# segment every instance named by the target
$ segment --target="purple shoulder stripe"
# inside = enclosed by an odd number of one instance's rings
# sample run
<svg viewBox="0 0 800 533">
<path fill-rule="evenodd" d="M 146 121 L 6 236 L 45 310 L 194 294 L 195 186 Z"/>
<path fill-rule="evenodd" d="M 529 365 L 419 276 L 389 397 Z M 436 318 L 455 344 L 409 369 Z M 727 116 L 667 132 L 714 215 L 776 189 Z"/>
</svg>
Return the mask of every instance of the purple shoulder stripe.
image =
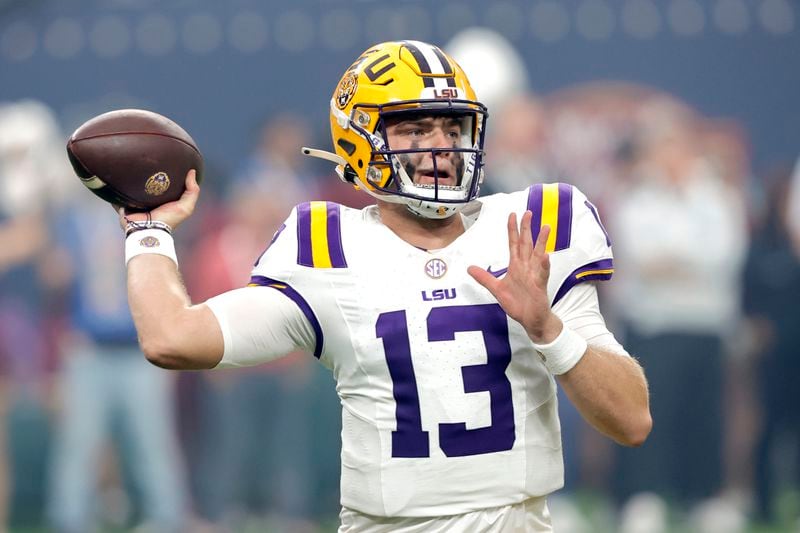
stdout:
<svg viewBox="0 0 800 533">
<path fill-rule="evenodd" d="M 557 251 L 569 248 L 571 239 L 571 228 L 573 216 L 573 209 L 572 205 L 573 189 L 571 185 L 563 183 L 558 183 L 558 194 L 559 198 L 558 207 L 558 216 L 556 240 L 554 250 Z"/>
<path fill-rule="evenodd" d="M 286 283 L 268 277 L 255 275 L 251 277 L 250 285 L 266 286 L 278 290 L 294 301 L 309 321 L 315 333 L 316 341 L 314 352 L 314 356 L 319 359 L 323 348 L 323 332 L 319 321 L 307 301 L 294 289 Z"/>
<path fill-rule="evenodd" d="M 540 231 L 541 225 L 543 194 L 543 184 L 536 184 L 529 187 L 528 191 L 527 210 L 532 212 L 531 230 L 533 242 L 536 242 Z"/>
<path fill-rule="evenodd" d="M 341 206 L 333 202 L 327 202 L 327 229 L 328 247 L 332 268 L 345 268 L 347 267 L 342 244 L 342 240 L 340 220 L 340 214 Z"/>
<path fill-rule="evenodd" d="M 341 206 L 333 202 L 319 201 L 317 202 L 306 202 L 297 206 L 297 240 L 298 246 L 297 263 L 302 266 L 317 268 L 347 268 L 342 242 L 341 221 Z"/>
<path fill-rule="evenodd" d="M 607 280 L 611 279 L 613 272 L 613 259 L 604 259 L 598 261 L 592 262 L 580 267 L 571 273 L 558 290 L 553 301 L 553 306 L 564 297 L 571 288 L 580 283 L 586 281 Z"/>
<path fill-rule="evenodd" d="M 305 202 L 297 206 L 297 238 L 298 244 L 297 263 L 303 266 L 314 267 L 312 250 L 311 227 L 311 206 L 310 202 Z"/>
</svg>

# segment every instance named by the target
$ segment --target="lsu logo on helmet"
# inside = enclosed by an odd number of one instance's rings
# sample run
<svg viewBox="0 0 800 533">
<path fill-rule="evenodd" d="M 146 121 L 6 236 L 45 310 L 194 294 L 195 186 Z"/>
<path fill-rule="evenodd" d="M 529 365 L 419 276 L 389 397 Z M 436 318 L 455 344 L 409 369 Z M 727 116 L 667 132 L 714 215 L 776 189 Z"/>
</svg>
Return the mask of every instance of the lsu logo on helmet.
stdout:
<svg viewBox="0 0 800 533">
<path fill-rule="evenodd" d="M 355 94 L 358 86 L 358 75 L 354 72 L 347 72 L 338 84 L 335 95 L 335 100 L 336 104 L 339 109 L 345 109 L 352 98 Z"/>
</svg>

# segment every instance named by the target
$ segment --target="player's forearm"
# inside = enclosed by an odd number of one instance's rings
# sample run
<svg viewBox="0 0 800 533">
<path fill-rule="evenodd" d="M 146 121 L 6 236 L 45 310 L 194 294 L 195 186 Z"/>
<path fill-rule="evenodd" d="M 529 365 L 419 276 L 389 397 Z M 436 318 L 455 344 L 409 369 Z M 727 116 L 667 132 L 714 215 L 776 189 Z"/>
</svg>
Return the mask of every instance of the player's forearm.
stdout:
<svg viewBox="0 0 800 533">
<path fill-rule="evenodd" d="M 204 305 L 192 306 L 181 280 L 175 263 L 167 257 L 155 254 L 145 254 L 132 258 L 128 265 L 128 293 L 129 303 L 143 352 L 149 361 L 160 367 L 174 369 L 197 369 L 214 368 L 221 358 L 223 350 L 222 333 L 212 312 Z"/>
<path fill-rule="evenodd" d="M 558 377 L 560 383 L 569 398 L 584 418 L 594 427 L 620 444 L 628 446 L 639 446 L 645 441 L 652 427 L 647 383 L 643 371 L 634 358 L 623 355 L 619 355 L 590 345 L 582 359 L 568 372 Z"/>
</svg>

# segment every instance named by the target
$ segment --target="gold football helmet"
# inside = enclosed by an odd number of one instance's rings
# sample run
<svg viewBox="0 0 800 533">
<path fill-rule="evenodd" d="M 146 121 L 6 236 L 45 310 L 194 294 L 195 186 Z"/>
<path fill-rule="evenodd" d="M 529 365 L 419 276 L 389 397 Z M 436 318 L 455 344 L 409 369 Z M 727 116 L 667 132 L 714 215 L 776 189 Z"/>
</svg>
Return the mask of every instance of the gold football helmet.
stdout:
<svg viewBox="0 0 800 533">
<path fill-rule="evenodd" d="M 476 197 L 483 177 L 484 133 L 487 111 L 484 105 L 478 102 L 465 74 L 458 64 L 436 46 L 417 41 L 397 41 L 378 44 L 368 49 L 347 69 L 336 88 L 330 103 L 331 132 L 336 154 L 303 147 L 304 153 L 336 162 L 338 175 L 345 181 L 383 201 L 406 204 L 413 213 L 426 218 L 448 218 Z M 449 122 L 458 124 L 458 133 L 451 136 L 452 146 L 398 148 L 390 146 L 386 130 L 387 119 L 393 121 L 429 117 L 446 117 Z M 430 154 L 432 179 L 414 182 L 414 169 L 407 164 L 411 155 Z M 458 159 L 451 168 L 456 175 L 444 179 L 444 172 L 437 168 L 437 155 Z"/>
</svg>

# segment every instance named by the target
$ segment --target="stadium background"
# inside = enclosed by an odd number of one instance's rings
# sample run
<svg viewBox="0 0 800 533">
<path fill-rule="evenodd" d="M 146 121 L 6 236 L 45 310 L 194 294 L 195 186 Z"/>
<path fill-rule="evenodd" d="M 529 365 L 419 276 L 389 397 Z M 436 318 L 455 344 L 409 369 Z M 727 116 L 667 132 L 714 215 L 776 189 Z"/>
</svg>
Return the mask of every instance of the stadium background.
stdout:
<svg viewBox="0 0 800 533">
<path fill-rule="evenodd" d="M 327 104 L 339 75 L 364 48 L 375 42 L 400 38 L 420 39 L 444 46 L 465 29 L 478 26 L 500 33 L 512 45 L 524 71 L 520 77 L 509 76 L 545 102 L 557 103 L 569 90 L 609 81 L 670 96 L 696 113 L 732 131 L 747 165 L 741 182 L 734 180 L 748 206 L 748 228 L 765 208 L 765 177 L 777 168 L 791 167 L 800 153 L 800 5 L 790 0 L 539 0 L 461 1 L 297 0 L 293 2 L 109 0 L 99 1 L 0 0 L 0 102 L 41 101 L 53 112 L 63 138 L 90 116 L 115 108 L 140 107 L 163 113 L 181 124 L 195 138 L 207 161 L 208 203 L 223 203 L 241 175 L 257 148 L 261 128 L 275 117 L 300 117 L 310 125 L 305 144 L 328 147 Z M 15 412 L 13 399 L 8 410 L 10 448 L 15 454 L 11 522 L 20 529 L 43 527 L 48 443 L 48 416 L 29 406 Z M 335 478 L 330 462 L 336 460 L 335 426 L 330 420 L 330 380 L 312 370 L 314 386 L 321 391 L 308 408 L 322 405 L 313 428 L 328 435 L 309 436 L 319 454 L 310 467 L 330 471 L 326 479 L 313 484 L 318 504 L 309 506 L 311 518 L 328 526 L 335 517 Z M 583 484 L 580 472 L 567 490 L 579 515 L 615 508 L 603 506 L 603 485 Z M 763 528 L 775 531 L 799 527 L 796 475 L 784 475 L 782 513 Z M 203 233 L 228 215 L 204 206 L 209 214 L 187 231 L 191 244 L 202 241 Z M 203 389 L 192 375 L 179 383 L 175 398 L 180 411 Z M 315 180 L 328 180 L 321 190 L 337 186 L 328 168 L 314 164 L 303 170 Z M 782 468 L 797 470 L 797 426 L 792 454 L 778 458 Z M 746 496 L 753 475 L 745 473 L 736 479 Z M 183 439 L 191 442 L 192 421 L 181 420 Z M 590 191 L 604 187 L 583 176 L 575 178 Z M 285 184 L 274 178 L 261 186 L 277 193 Z M 578 528 L 601 519 L 581 516 L 570 527 Z M 489 123 L 490 132 L 503 124 L 494 114 Z M 301 179 L 287 187 L 303 190 L 307 183 Z M 748 515 L 748 504 L 742 503 L 739 510 Z M 679 517 L 674 528 L 687 527 Z M 589 505 L 579 496 L 590 494 Z"/>
</svg>

